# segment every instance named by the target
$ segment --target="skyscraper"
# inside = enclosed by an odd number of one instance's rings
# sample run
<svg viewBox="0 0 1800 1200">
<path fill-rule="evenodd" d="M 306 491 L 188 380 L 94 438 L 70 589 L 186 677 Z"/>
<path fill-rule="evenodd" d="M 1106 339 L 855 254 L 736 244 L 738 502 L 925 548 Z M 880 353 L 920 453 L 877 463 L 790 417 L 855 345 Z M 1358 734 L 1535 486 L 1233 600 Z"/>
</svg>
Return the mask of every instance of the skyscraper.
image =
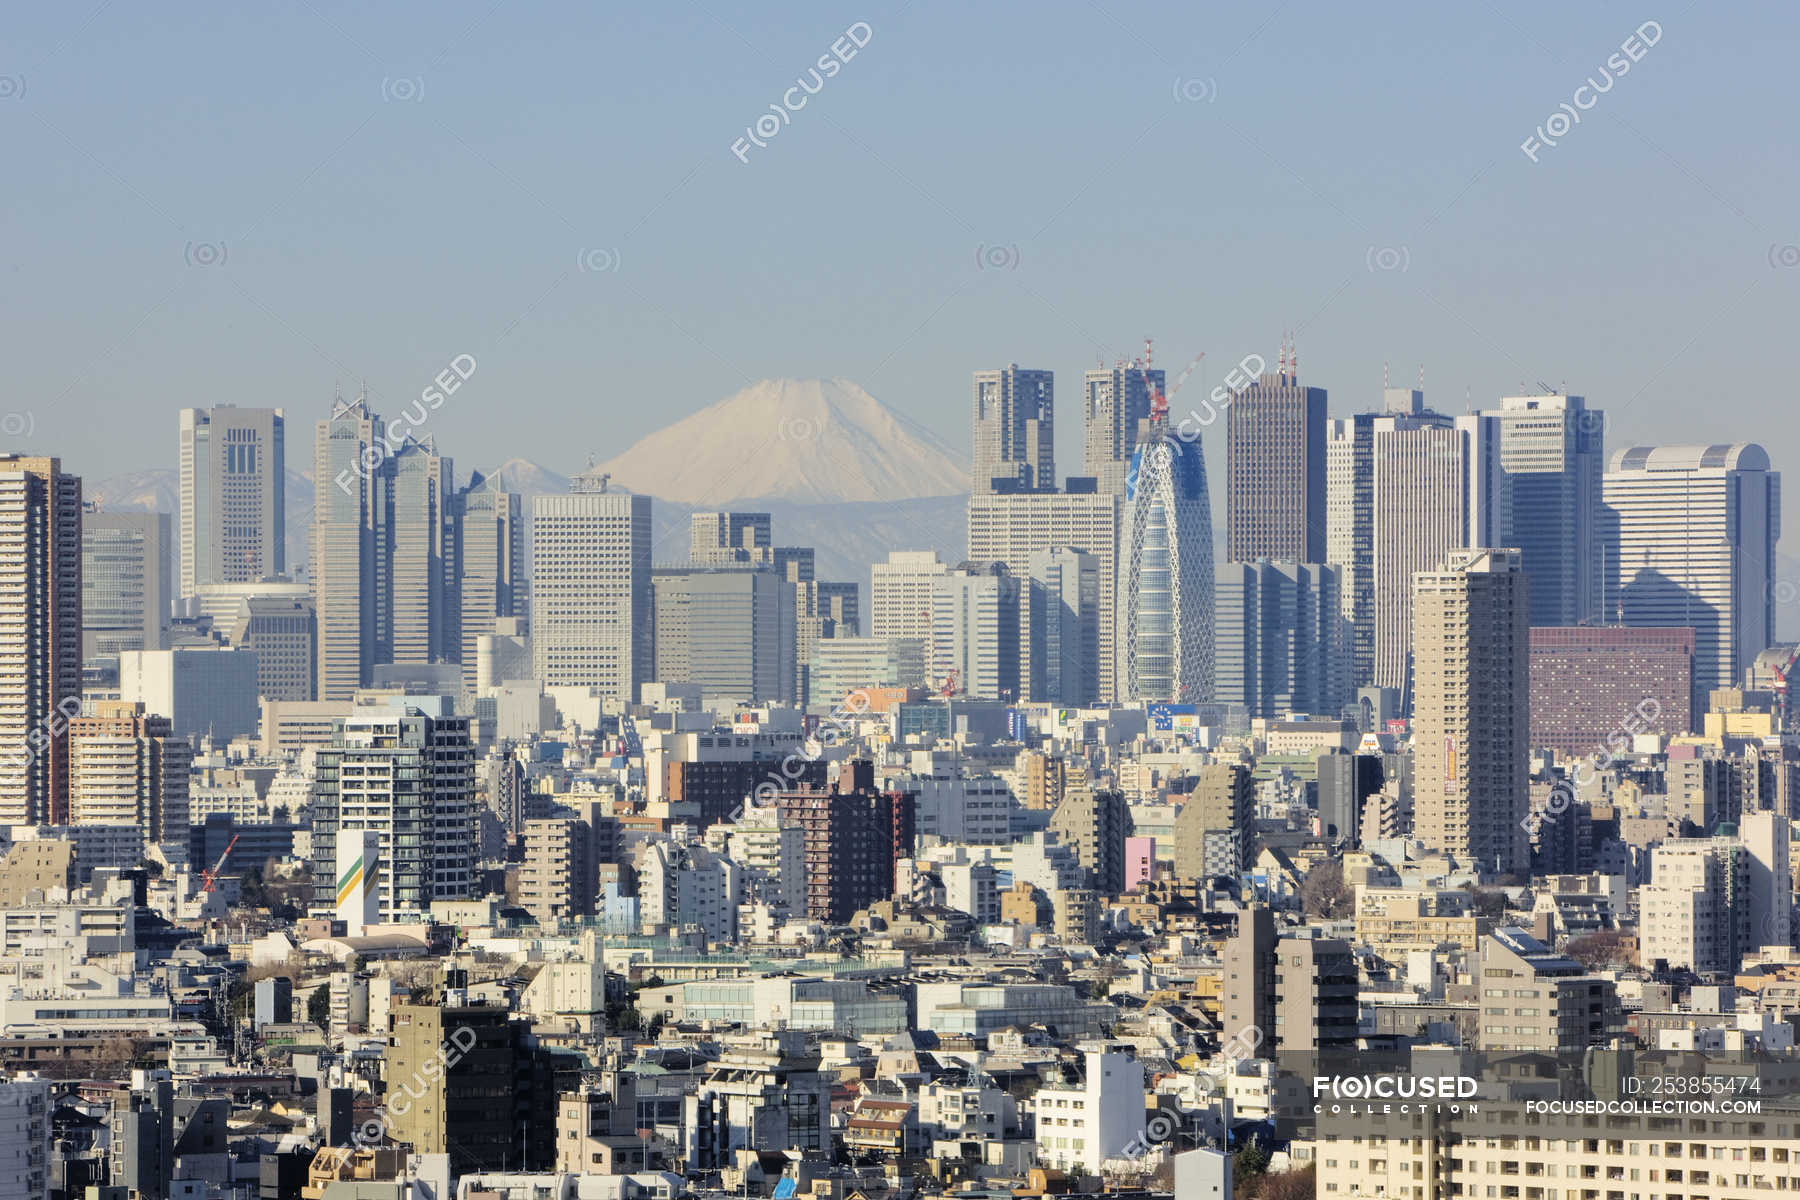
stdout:
<svg viewBox="0 0 1800 1200">
<path fill-rule="evenodd" d="M 384 460 L 385 425 L 368 407 L 365 395 L 351 401 L 335 398 L 331 416 L 317 424 L 315 447 L 315 511 L 308 568 L 312 580 L 317 618 L 317 700 L 325 701 L 347 700 L 371 679 L 378 627 L 376 538 L 380 488 L 376 477 Z"/>
<path fill-rule="evenodd" d="M 1125 493 L 1129 461 L 1150 416 L 1152 393 L 1164 393 L 1165 372 L 1135 360 L 1087 371 L 1084 376 L 1084 474 L 1095 479 L 1100 493 L 1123 497 Z"/>
<path fill-rule="evenodd" d="M 183 409 L 179 416 L 179 533 L 180 539 L 179 596 L 186 599 L 202 584 L 246 582 L 285 573 L 285 421 L 282 409 L 220 407 Z"/>
<path fill-rule="evenodd" d="M 1230 563 L 1220 566 L 1214 623 L 1217 666 L 1214 699 L 1221 704 L 1244 704 L 1249 718 L 1271 719 L 1291 713 L 1336 717 L 1353 696 L 1348 684 L 1347 622 L 1343 616 L 1339 592 L 1345 569 L 1336 565 L 1259 561 L 1252 563 Z"/>
<path fill-rule="evenodd" d="M 690 561 L 699 566 L 729 565 L 736 563 L 760 564 L 768 562 L 772 553 L 772 516 L 765 512 L 695 512 L 690 515 Z"/>
<path fill-rule="evenodd" d="M 1120 496 L 1104 491 L 1065 491 L 971 496 L 968 508 L 968 543 L 971 559 L 980 562 L 1003 562 L 1014 578 L 1029 579 L 1033 554 L 1067 548 L 1094 556 L 1100 576 L 1099 661 L 1101 700 L 1109 700 L 1115 691 L 1114 629 L 1116 562 L 1118 557 Z M 1021 630 L 1017 643 L 1021 657 L 1030 654 L 1029 628 Z M 1033 673 L 1031 664 L 1022 660 L 1018 677 L 1028 681 Z"/>
<path fill-rule="evenodd" d="M 82 627 L 82 486 L 79 477 L 63 473 L 58 458 L 0 455 L 0 643 L 8 651 L 0 657 L 0 825 L 67 823 L 67 720 L 80 710 Z"/>
<path fill-rule="evenodd" d="M 1122 519 L 1115 636 L 1119 674 L 1117 695 L 1125 701 L 1210 702 L 1214 697 L 1214 567 L 1210 503 L 1203 459 L 1198 443 L 1185 443 L 1169 435 L 1165 408 L 1159 407 L 1131 460 Z"/>
<path fill-rule="evenodd" d="M 1520 553 L 1510 549 L 1470 549 L 1451 552 L 1437 569 L 1420 573 L 1415 581 L 1414 835 L 1427 846 L 1450 854 L 1461 864 L 1509 873 L 1527 869 L 1526 829 L 1529 795 L 1529 585 Z"/>
<path fill-rule="evenodd" d="M 699 684 L 704 696 L 749 703 L 791 702 L 795 691 L 796 585 L 771 569 L 672 569 L 653 570 L 654 678 L 658 682 Z"/>
<path fill-rule="evenodd" d="M 1020 679 L 1021 581 L 997 561 L 979 564 L 967 563 L 935 581 L 933 603 L 932 681 L 949 693 L 984 699 L 1019 699 Z"/>
<path fill-rule="evenodd" d="M 1052 488 L 1056 483 L 1054 460 L 1053 372 L 1020 368 L 1016 363 L 1004 368 L 974 371 L 973 450 L 971 494 L 985 494 L 996 490 L 996 481 L 1004 481 L 1002 485 L 1025 490 Z"/>
<path fill-rule="evenodd" d="M 525 547 L 521 496 L 506 490 L 500 475 L 484 478 L 477 472 L 457 497 L 453 527 L 458 542 L 454 560 L 457 570 L 458 630 L 465 687 L 474 688 L 480 637 L 494 633 L 497 619 L 523 616 L 523 596 Z"/>
<path fill-rule="evenodd" d="M 1298 384 L 1296 356 L 1285 348 L 1279 369 L 1231 394 L 1227 414 L 1227 561 L 1247 561 L 1263 557 L 1315 563 L 1325 561 L 1325 464 L 1326 390 Z"/>
<path fill-rule="evenodd" d="M 170 522 L 168 513 L 102 513 L 84 511 L 82 524 L 83 656 L 115 655 L 122 650 L 157 650 L 166 648 L 171 607 L 170 568 Z"/>
<path fill-rule="evenodd" d="M 1498 418 L 1501 463 L 1510 497 L 1510 529 L 1505 543 L 1520 549 L 1525 571 L 1531 577 L 1532 625 L 1573 625 L 1595 618 L 1601 611 L 1601 574 L 1598 533 L 1603 467 L 1603 413 L 1587 407 L 1582 396 L 1548 394 L 1503 398 L 1499 411 L 1487 414 Z"/>
<path fill-rule="evenodd" d="M 376 546 L 378 605 L 376 663 L 418 664 L 454 661 L 462 651 L 456 623 L 460 607 L 456 600 L 456 542 L 452 529 L 455 493 L 453 460 L 438 453 L 433 435 L 417 441 L 409 434 L 395 452 L 386 458 L 379 473 Z"/>
<path fill-rule="evenodd" d="M 1780 530 L 1780 478 L 1762 447 L 1755 444 L 1631 447 L 1614 453 L 1603 481 L 1600 549 L 1605 563 L 1604 619 L 1628 626 L 1691 626 L 1694 631 L 1694 687 L 1701 702 L 1712 689 L 1738 685 L 1755 656 L 1774 642 L 1774 566 Z"/>
<path fill-rule="evenodd" d="M 607 491 L 607 476 L 591 473 L 575 477 L 568 494 L 533 496 L 531 633 L 535 677 L 546 686 L 598 687 L 606 695 L 634 701 L 638 684 L 652 678 L 651 503 L 649 496 Z"/>
<path fill-rule="evenodd" d="M 1099 646 L 1101 621 L 1099 560 L 1093 555 L 1074 550 L 1056 549 L 1037 551 L 1030 556 L 1028 597 L 1031 649 L 1028 658 L 1032 675 L 1025 683 L 1027 699 L 1078 708 L 1097 702 L 1100 692 Z"/>
<path fill-rule="evenodd" d="M 1462 547 L 1505 544 L 1509 521 L 1504 476 L 1499 467 L 1498 419 L 1490 415 L 1445 416 L 1425 409 L 1422 391 L 1388 387 L 1382 409 L 1328 422 L 1326 533 L 1327 560 L 1345 567 L 1343 607 L 1351 626 L 1352 686 L 1407 687 L 1411 645 L 1412 576 L 1435 566 L 1448 551 Z"/>
</svg>

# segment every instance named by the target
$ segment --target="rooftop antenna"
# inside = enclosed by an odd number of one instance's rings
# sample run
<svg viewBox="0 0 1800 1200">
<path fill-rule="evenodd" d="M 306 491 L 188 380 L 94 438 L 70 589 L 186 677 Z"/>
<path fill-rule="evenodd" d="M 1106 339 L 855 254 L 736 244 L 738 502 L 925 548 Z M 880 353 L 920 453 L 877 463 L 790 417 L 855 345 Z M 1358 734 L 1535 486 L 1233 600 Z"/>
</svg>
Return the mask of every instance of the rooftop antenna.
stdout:
<svg viewBox="0 0 1800 1200">
<path fill-rule="evenodd" d="M 1297 383 L 1298 373 L 1298 367 L 1297 344 L 1294 342 L 1291 330 L 1289 336 L 1290 349 L 1289 353 L 1290 363 L 1290 370 L 1292 374 L 1293 381 Z"/>
</svg>

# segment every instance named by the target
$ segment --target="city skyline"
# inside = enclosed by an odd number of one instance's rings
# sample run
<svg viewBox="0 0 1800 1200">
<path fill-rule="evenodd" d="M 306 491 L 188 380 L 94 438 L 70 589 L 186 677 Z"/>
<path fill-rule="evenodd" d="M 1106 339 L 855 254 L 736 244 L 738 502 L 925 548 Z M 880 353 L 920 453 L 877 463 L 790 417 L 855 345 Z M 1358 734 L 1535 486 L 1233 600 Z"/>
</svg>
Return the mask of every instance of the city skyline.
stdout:
<svg viewBox="0 0 1800 1200">
<path fill-rule="evenodd" d="M 16 203 L 51 233 L 73 216 L 102 234 L 93 249 L 15 263 L 23 345 L 16 425 L 102 478 L 155 465 L 129 453 L 160 405 L 133 403 L 116 442 L 93 441 L 77 415 L 118 396 L 167 390 L 170 406 L 253 402 L 309 415 L 332 381 L 398 409 L 458 353 L 474 354 L 487 377 L 432 417 L 450 441 L 486 435 L 495 403 L 515 408 L 497 458 L 527 457 L 572 415 L 568 373 L 585 319 L 640 309 L 608 356 L 630 391 L 674 392 L 673 412 L 690 412 L 760 377 L 836 375 L 857 380 L 923 426 L 960 445 L 968 370 L 1016 359 L 1072 374 L 1156 334 L 1171 365 L 1208 352 L 1198 383 L 1249 352 L 1273 358 L 1274 330 L 1294 329 L 1313 378 L 1349 413 L 1386 363 L 1409 380 L 1421 365 L 1443 412 L 1563 379 L 1613 414 L 1615 444 L 1677 441 L 1693 397 L 1738 393 L 1786 352 L 1775 321 L 1800 278 L 1783 267 L 1792 237 L 1769 207 L 1722 185 L 1743 161 L 1689 130 L 1735 128 L 1730 147 L 1756 146 L 1774 104 L 1763 74 L 1739 64 L 1727 94 L 1692 82 L 1724 50 L 1756 57 L 1772 39 L 1737 13 L 1667 31 L 1568 141 L 1531 161 L 1519 144 L 1642 18 L 1557 11 L 1553 41 L 1531 16 L 1416 14 L 1382 52 L 1408 64 L 1412 88 L 1347 89 L 1332 51 L 1365 35 L 1319 5 L 1202 19 L 1173 9 L 1121 15 L 1072 6 L 1050 10 L 1059 33 L 1010 31 L 1049 63 L 1080 48 L 1133 64 L 1129 94 L 1075 102 L 1026 84 L 1011 63 L 993 84 L 971 78 L 931 105 L 884 104 L 926 86 L 928 61 L 960 62 L 955 33 L 979 40 L 991 18 L 924 5 L 867 14 L 874 36 L 813 103 L 819 115 L 740 163 L 729 146 L 773 85 L 813 59 L 846 22 L 802 6 L 747 35 L 727 18 L 650 21 L 640 34 L 713 69 L 715 84 L 606 142 L 635 166 L 630 194 L 590 221 L 561 198 L 580 156 L 544 137 L 503 144 L 473 59 L 478 10 L 437 12 L 427 51 L 404 11 L 359 24 L 332 7 L 285 16 L 281 32 L 328 69 L 307 87 L 318 113 L 284 159 L 251 154 L 242 174 L 204 198 L 168 172 L 195 169 L 248 119 L 293 129 L 294 116 L 208 49 L 242 30 L 126 25 L 72 54 L 78 14 L 31 14 L 19 30 L 15 115 L 25 117 L 24 178 L 66 161 L 86 186 L 86 202 L 62 217 L 35 182 Z M 983 104 L 1004 83 L 1067 122 L 1074 145 L 1032 139 L 1048 159 L 1141 156 L 1176 174 L 1165 188 L 1108 189 L 1107 197 L 1235 286 L 1232 304 L 1190 303 L 1183 262 L 1151 264 L 1143 237 L 1119 234 L 1075 176 L 1010 216 L 950 190 L 926 147 L 947 140 L 952 164 L 984 130 Z M 725 188 L 766 209 L 820 171 L 837 171 L 884 211 L 906 196 L 899 251 L 926 268 L 908 277 L 890 255 L 832 218 L 761 235 L 737 220 L 685 247 L 679 240 Z M 816 248 L 777 310 L 793 325 L 738 334 L 691 283 L 706 254 L 759 280 L 767 253 L 798 238 L 859 245 L 891 302 L 831 275 Z M 160 88 L 138 88 L 139 116 L 118 128 L 96 101 L 141 78 L 146 47 L 193 64 L 191 95 L 248 98 L 245 112 L 170 138 L 164 162 L 145 159 L 130 138 L 171 118 Z M 1329 94 L 1337 123 L 1361 118 L 1423 147 L 1408 173 L 1344 188 L 1350 155 L 1324 152 L 1302 124 Z M 443 244 L 467 204 L 499 205 L 529 246 L 447 269 L 425 265 L 426 244 Z M 1243 199 L 1212 198 L 1218 220 L 1170 225 L 1187 158 L 1232 165 Z M 379 180 L 434 199 L 434 218 L 404 230 L 380 208 L 352 234 L 350 205 Z M 1568 210 L 1566 196 L 1621 174 L 1639 185 L 1629 213 Z M 1645 245 L 1697 255 L 1722 246 L 1715 268 L 1685 273 L 1678 292 L 1647 268 Z M 1560 248 L 1571 278 L 1604 279 L 1607 304 L 1537 290 Z M 594 397 L 625 444 L 656 427 L 657 414 L 604 393 Z M 505 56 L 551 51 L 543 25 L 503 23 L 484 48 Z M 327 276 L 432 300 L 371 312 L 352 290 L 324 287 Z M 1676 247 L 1651 235 L 1693 208 L 1710 217 L 1705 237 Z M 1266 94 L 1262 74 L 1285 58 L 1309 65 L 1295 95 Z M 77 319 L 73 292 L 104 264 L 120 285 Z M 556 78 L 551 94 L 603 112 L 622 95 Z M 306 230 L 349 234 L 319 262 L 298 260 Z M 203 315 L 226 307 L 237 338 L 200 344 Z M 386 152 L 398 138 L 427 138 L 441 166 Z M 836 309 L 837 338 L 801 338 L 815 307 Z M 456 301 L 468 271 L 500 281 L 477 306 Z M 1095 287 L 1084 275 L 1111 244 L 1120 285 Z M 1238 250 L 1219 242 L 1213 226 L 1245 223 L 1252 234 Z M 1065 419 L 1056 457 L 1079 463 L 1078 431 Z M 1756 154 L 1758 177 L 1776 189 L 1787 165 Z M 1413 89 L 1433 89 L 1435 114 L 1416 112 Z M 1268 204 L 1276 178 L 1300 204 Z M 131 253 L 107 255 L 107 239 L 130 236 Z M 676 383 L 663 366 L 672 356 L 689 364 Z M 582 450 L 545 465 L 572 473 Z M 1484 105 L 1500 84 L 1517 105 Z M 1017 99 L 985 119 L 1010 121 Z"/>
</svg>

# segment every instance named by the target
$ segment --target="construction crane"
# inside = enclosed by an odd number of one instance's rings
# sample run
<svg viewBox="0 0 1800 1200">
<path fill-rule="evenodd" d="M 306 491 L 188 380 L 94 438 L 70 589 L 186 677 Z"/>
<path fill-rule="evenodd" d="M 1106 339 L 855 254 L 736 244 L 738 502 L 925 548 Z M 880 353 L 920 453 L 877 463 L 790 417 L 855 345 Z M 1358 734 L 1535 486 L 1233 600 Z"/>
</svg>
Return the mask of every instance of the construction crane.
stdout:
<svg viewBox="0 0 1800 1200">
<path fill-rule="evenodd" d="M 234 835 L 217 861 L 210 869 L 203 872 L 202 895 L 213 891 L 219 874 L 236 843 L 239 835 Z"/>
<path fill-rule="evenodd" d="M 1800 644 L 1796 644 L 1783 665 L 1774 669 L 1772 689 L 1775 695 L 1778 722 L 1776 732 L 1781 733 L 1785 732 L 1788 726 L 1789 690 L 1788 682 L 1797 662 L 1800 662 Z"/>
</svg>

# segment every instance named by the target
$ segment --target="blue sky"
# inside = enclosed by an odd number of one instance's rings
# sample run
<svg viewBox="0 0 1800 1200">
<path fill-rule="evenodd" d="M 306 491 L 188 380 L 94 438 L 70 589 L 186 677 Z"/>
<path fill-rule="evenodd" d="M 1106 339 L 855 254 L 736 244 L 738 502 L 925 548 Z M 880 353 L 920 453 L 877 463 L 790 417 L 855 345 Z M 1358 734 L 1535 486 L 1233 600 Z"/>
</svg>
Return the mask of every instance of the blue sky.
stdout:
<svg viewBox="0 0 1800 1200">
<path fill-rule="evenodd" d="M 479 370 L 430 427 L 464 468 L 519 454 L 567 471 L 763 376 L 845 376 L 965 449 L 971 368 L 1015 361 L 1059 372 L 1061 468 L 1079 468 L 1078 372 L 1154 336 L 1170 371 L 1206 351 L 1196 388 L 1295 329 L 1305 381 L 1329 388 L 1334 414 L 1375 403 L 1384 365 L 1450 412 L 1544 380 L 1611 411 L 1608 442 L 1761 439 L 1787 465 L 1799 282 L 1791 60 L 1800 21 L 1792 5 L 1048 4 L 354 4 L 297 4 L 12 6 L 0 55 L 8 395 L 0 430 L 92 477 L 173 463 L 176 407 L 227 402 L 278 405 L 307 420 L 365 378 L 380 407 L 398 411 L 457 354 L 474 355 Z M 1656 20 L 1662 38 L 1535 164 L 1519 147 L 1641 24 Z M 731 143 L 857 20 L 873 37 L 765 146 L 738 160 Z"/>
</svg>

